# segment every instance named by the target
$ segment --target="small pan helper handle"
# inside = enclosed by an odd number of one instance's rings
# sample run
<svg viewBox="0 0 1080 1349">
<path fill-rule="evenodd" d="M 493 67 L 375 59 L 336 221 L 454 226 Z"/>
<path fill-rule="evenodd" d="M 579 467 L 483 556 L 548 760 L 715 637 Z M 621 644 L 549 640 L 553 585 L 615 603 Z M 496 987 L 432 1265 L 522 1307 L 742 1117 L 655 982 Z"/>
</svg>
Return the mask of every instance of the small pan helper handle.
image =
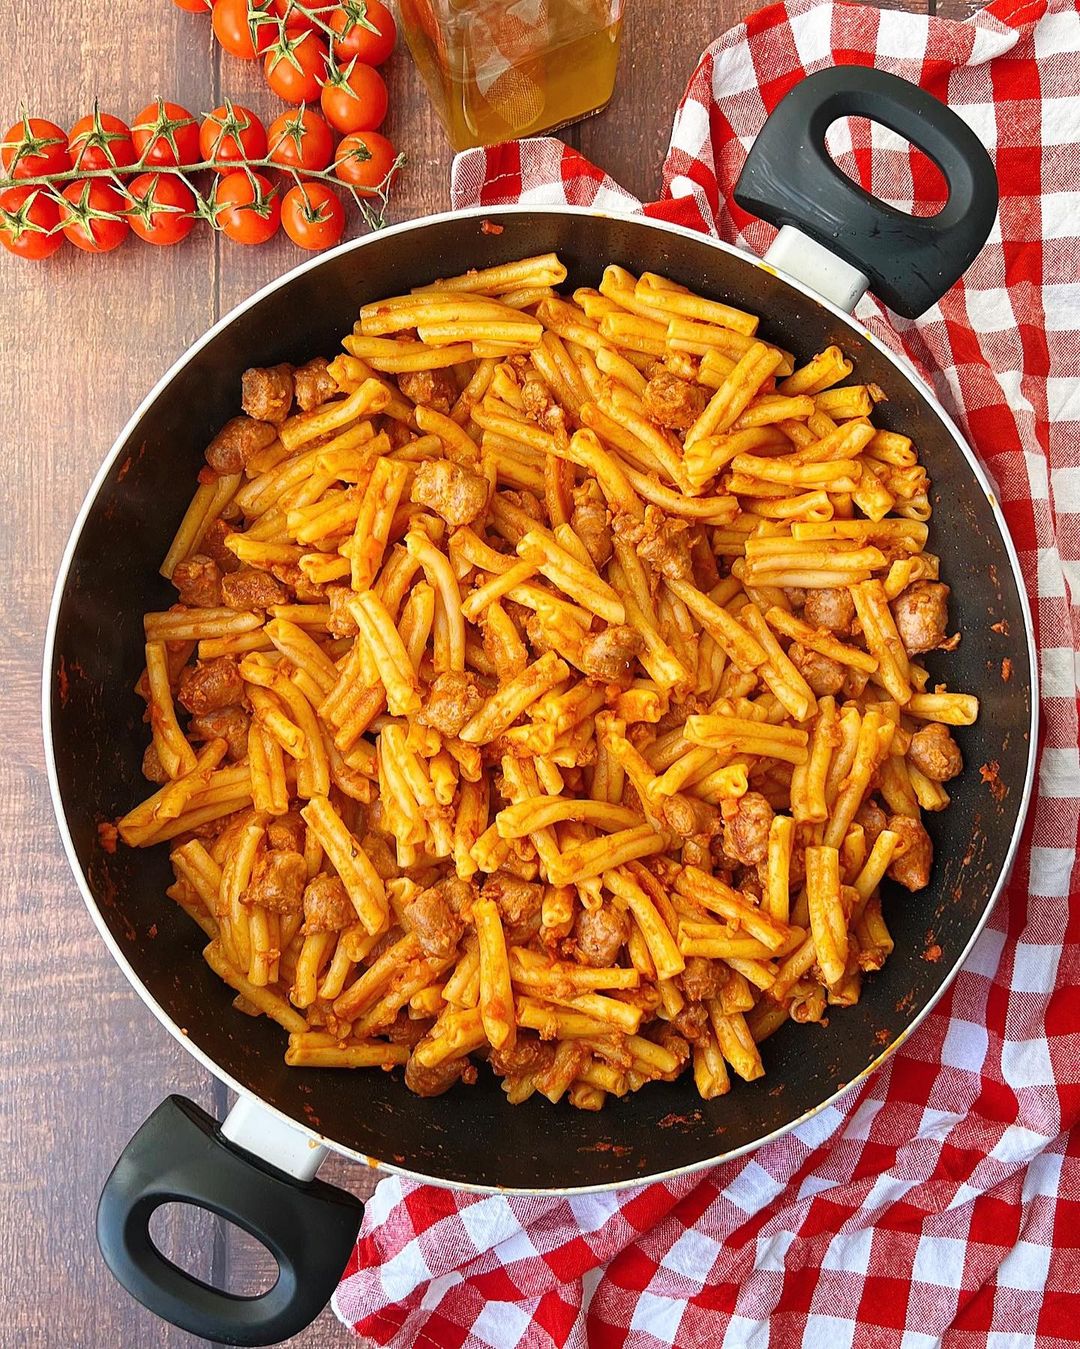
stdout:
<svg viewBox="0 0 1080 1349">
<path fill-rule="evenodd" d="M 988 238 L 997 211 L 998 190 L 993 162 L 973 131 L 949 108 L 916 85 L 886 72 L 858 66 L 838 66 L 810 75 L 794 87 L 771 114 L 749 152 L 733 196 L 743 209 L 782 228 L 801 232 L 863 274 L 873 292 L 899 314 L 913 319 L 935 304 L 964 272 Z M 948 186 L 948 203 L 933 217 L 914 217 L 884 203 L 851 181 L 834 163 L 824 145 L 829 126 L 843 116 L 864 116 L 889 128 L 923 151 L 940 169 Z M 769 259 L 789 271 L 783 259 L 770 251 Z M 813 286 L 813 273 L 799 277 Z"/>
<path fill-rule="evenodd" d="M 292 1337 L 308 1325 L 326 1305 L 352 1251 L 364 1208 L 354 1196 L 316 1180 L 300 1181 L 235 1146 L 222 1133 L 214 1119 L 189 1100 L 171 1095 L 155 1110 L 130 1141 L 105 1184 L 98 1207 L 96 1236 L 107 1266 L 129 1293 L 162 1319 L 206 1339 L 230 1345 L 268 1345 Z M 279 1276 L 272 1290 L 250 1298 L 215 1289 L 176 1266 L 159 1252 L 149 1235 L 149 1220 L 158 1206 L 175 1201 L 196 1204 L 238 1225 L 266 1245 L 279 1265 Z"/>
</svg>

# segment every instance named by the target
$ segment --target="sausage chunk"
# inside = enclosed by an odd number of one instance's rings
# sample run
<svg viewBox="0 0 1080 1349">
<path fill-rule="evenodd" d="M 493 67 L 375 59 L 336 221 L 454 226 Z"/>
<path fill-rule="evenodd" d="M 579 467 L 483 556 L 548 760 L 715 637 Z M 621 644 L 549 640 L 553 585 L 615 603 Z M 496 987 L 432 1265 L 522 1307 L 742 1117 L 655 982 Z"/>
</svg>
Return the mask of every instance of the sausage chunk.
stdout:
<svg viewBox="0 0 1080 1349">
<path fill-rule="evenodd" d="M 276 424 L 283 422 L 289 414 L 293 400 L 293 374 L 291 365 L 282 364 L 269 368 L 250 368 L 242 375 L 242 406 L 244 413 L 254 420 Z"/>
<path fill-rule="evenodd" d="M 235 762 L 243 759 L 247 753 L 247 740 L 250 717 L 241 706 L 232 705 L 191 717 L 186 731 L 191 740 L 204 741 L 220 738 L 225 739 L 228 745 L 228 758 Z"/>
<path fill-rule="evenodd" d="M 843 588 L 807 589 L 803 613 L 804 620 L 815 627 L 826 628 L 838 636 L 850 636 L 855 615 L 854 602 L 848 590 Z"/>
<path fill-rule="evenodd" d="M 452 527 L 458 527 L 469 523 L 483 512 L 487 503 L 488 483 L 483 477 L 449 460 L 442 459 L 423 462 L 418 466 L 411 490 L 411 500 L 436 512 Z"/>
<path fill-rule="evenodd" d="M 157 747 L 152 740 L 144 752 L 142 763 L 142 772 L 145 778 L 151 782 L 161 785 L 167 783 L 170 779 L 162 764 Z"/>
<path fill-rule="evenodd" d="M 686 965 L 681 977 L 684 996 L 691 1002 L 700 1002 L 720 996 L 726 984 L 725 966 L 720 962 L 711 960 L 698 956 L 688 956 L 686 960 Z"/>
<path fill-rule="evenodd" d="M 691 1056 L 691 1050 L 687 1038 L 680 1034 L 673 1024 L 661 1023 L 659 1028 L 651 1037 L 656 1043 L 676 1057 L 677 1063 L 675 1068 L 666 1073 L 658 1074 L 656 1080 L 671 1082 L 676 1080 L 686 1068 Z M 688 1006 L 681 1015 L 685 1017 L 692 1012 L 701 1016 L 707 1022 L 706 1010 L 698 1004 Z"/>
<path fill-rule="evenodd" d="M 901 841 L 886 874 L 910 891 L 922 890 L 928 884 L 933 857 L 932 842 L 926 830 L 918 820 L 908 816 L 896 814 L 889 817 L 887 827 L 899 834 Z"/>
<path fill-rule="evenodd" d="M 270 571 L 287 591 L 292 591 L 297 601 L 303 603 L 321 604 L 326 602 L 326 588 L 322 583 L 314 582 L 307 577 L 297 563 L 285 562 L 272 565 Z"/>
<path fill-rule="evenodd" d="M 709 1020 L 708 1011 L 701 1002 L 689 1002 L 672 1019 L 671 1024 L 680 1035 L 688 1041 L 698 1040 L 707 1032 Z M 670 1048 L 675 1049 L 673 1045 L 666 1045 Z"/>
<path fill-rule="evenodd" d="M 216 561 L 204 554 L 198 553 L 177 564 L 174 570 L 172 580 L 178 591 L 180 603 L 187 606 L 213 608 L 221 605 L 221 591 L 222 571 Z"/>
<path fill-rule="evenodd" d="M 854 817 L 854 822 L 862 826 L 868 849 L 872 848 L 882 830 L 887 827 L 887 818 L 884 812 L 874 800 L 868 798 L 859 807 Z"/>
<path fill-rule="evenodd" d="M 585 964 L 598 968 L 605 968 L 614 964 L 620 950 L 629 936 L 629 927 L 625 914 L 612 906 L 608 905 L 594 911 L 582 910 L 577 915 L 574 926 L 574 940 L 578 958 Z"/>
<path fill-rule="evenodd" d="M 962 772 L 963 762 L 961 753 L 947 728 L 939 723 L 929 723 L 914 733 L 909 744 L 908 756 L 913 764 L 929 779 L 936 782 L 947 782 Z"/>
<path fill-rule="evenodd" d="M 424 954 L 439 959 L 449 957 L 456 950 L 464 931 L 464 923 L 449 903 L 444 887 L 437 885 L 423 890 L 404 910 L 404 915 L 418 939 Z"/>
<path fill-rule="evenodd" d="M 201 553 L 216 563 L 221 572 L 231 572 L 237 570 L 241 565 L 237 557 L 225 544 L 226 537 L 235 532 L 234 525 L 220 517 L 216 517 L 209 525 L 203 536 L 200 546 Z"/>
<path fill-rule="evenodd" d="M 328 361 L 324 358 L 318 357 L 297 368 L 293 373 L 294 396 L 297 404 L 301 411 L 311 411 L 323 404 L 338 391 L 336 382 L 328 372 Z"/>
<path fill-rule="evenodd" d="M 304 925 L 307 933 L 338 931 L 356 921 L 356 914 L 344 885 L 338 877 L 323 873 L 309 881 L 303 892 Z"/>
<path fill-rule="evenodd" d="M 665 370 L 659 370 L 648 381 L 642 396 L 642 402 L 647 416 L 662 427 L 678 430 L 687 430 L 692 426 L 706 405 L 706 393 L 702 387 L 690 383 Z"/>
<path fill-rule="evenodd" d="M 206 459 L 211 468 L 221 474 L 235 474 L 241 472 L 253 456 L 278 438 L 276 428 L 271 424 L 240 416 L 226 423 L 211 442 L 206 451 Z"/>
<path fill-rule="evenodd" d="M 550 1068 L 555 1052 L 554 1044 L 540 1040 L 538 1036 L 525 1031 L 519 1031 L 514 1042 L 509 1046 L 491 1051 L 488 1061 L 494 1072 L 501 1076 L 512 1074 L 538 1074 Z"/>
<path fill-rule="evenodd" d="M 405 1068 L 405 1083 L 410 1090 L 422 1097 L 433 1097 L 443 1094 L 460 1080 L 470 1084 L 476 1081 L 476 1066 L 466 1057 L 446 1060 L 432 1067 L 426 1067 L 418 1063 L 414 1053 L 407 1062 Z"/>
<path fill-rule="evenodd" d="M 258 905 L 279 913 L 293 913 L 301 911 L 307 878 L 307 868 L 303 855 L 292 851 L 268 851 L 256 860 L 249 885 L 243 895 L 243 902 Z"/>
<path fill-rule="evenodd" d="M 666 516 L 657 506 L 646 505 L 644 520 L 636 521 L 627 513 L 618 514 L 614 520 L 615 533 L 620 540 L 634 548 L 648 566 L 668 579 L 692 580 L 693 572 L 687 521 Z"/>
<path fill-rule="evenodd" d="M 348 585 L 331 585 L 326 588 L 326 594 L 330 607 L 330 616 L 327 624 L 328 632 L 334 637 L 346 637 L 355 636 L 358 632 L 358 626 L 348 606 L 348 601 L 353 592 Z"/>
<path fill-rule="evenodd" d="M 724 823 L 722 845 L 724 853 L 733 860 L 745 866 L 755 866 L 766 860 L 768 837 L 774 814 L 773 808 L 762 794 L 750 790 L 736 802 L 724 802 Z"/>
<path fill-rule="evenodd" d="M 565 437 L 566 427 L 566 417 L 563 409 L 552 396 L 546 384 L 534 374 L 527 373 L 521 386 L 522 399 L 526 413 L 549 433 L 557 435 L 561 432 Z"/>
<path fill-rule="evenodd" d="M 935 649 L 943 644 L 948 620 L 947 603 L 950 588 L 943 583 L 931 581 L 919 581 L 904 590 L 893 603 L 892 608 L 898 632 L 906 651 L 912 655 Z"/>
<path fill-rule="evenodd" d="M 267 837 L 270 848 L 284 851 L 303 852 L 306 832 L 304 823 L 298 813 L 291 811 L 271 819 L 267 827 Z"/>
<path fill-rule="evenodd" d="M 815 694 L 819 696 L 836 695 L 843 686 L 846 675 L 845 667 L 838 662 L 806 647 L 796 641 L 792 641 L 787 652 L 790 659 Z"/>
<path fill-rule="evenodd" d="M 531 920 L 540 913 L 545 888 L 540 884 L 524 880 L 507 871 L 497 871 L 486 880 L 480 892 L 482 898 L 494 900 L 505 923 L 512 927 L 516 927 Z"/>
<path fill-rule="evenodd" d="M 418 720 L 446 737 L 455 738 L 484 701 L 472 673 L 457 671 L 446 671 L 438 676 L 431 684 L 426 701 L 418 715 Z"/>
<path fill-rule="evenodd" d="M 451 376 L 444 369 L 401 373 L 397 378 L 398 385 L 402 393 L 415 404 L 426 406 L 447 415 L 456 399 L 457 392 Z"/>
<path fill-rule="evenodd" d="M 589 676 L 608 684 L 629 684 L 634 660 L 643 649 L 644 643 L 640 634 L 632 627 L 624 624 L 610 626 L 600 632 L 587 635 L 582 642 L 581 653 L 581 667 Z"/>
<path fill-rule="evenodd" d="M 611 515 L 597 482 L 590 478 L 573 490 L 574 505 L 571 518 L 572 528 L 581 540 L 597 568 L 602 568 L 610 560 L 612 553 Z"/>
<path fill-rule="evenodd" d="M 224 604 L 228 607 L 240 610 L 264 609 L 271 606 L 285 603 L 286 594 L 281 584 L 267 572 L 253 568 L 244 568 L 222 578 L 221 587 Z"/>
<path fill-rule="evenodd" d="M 244 688 L 236 660 L 230 656 L 223 656 L 207 662 L 200 662 L 183 670 L 179 679 L 178 700 L 188 711 L 198 716 L 238 703 L 242 699 Z"/>
</svg>

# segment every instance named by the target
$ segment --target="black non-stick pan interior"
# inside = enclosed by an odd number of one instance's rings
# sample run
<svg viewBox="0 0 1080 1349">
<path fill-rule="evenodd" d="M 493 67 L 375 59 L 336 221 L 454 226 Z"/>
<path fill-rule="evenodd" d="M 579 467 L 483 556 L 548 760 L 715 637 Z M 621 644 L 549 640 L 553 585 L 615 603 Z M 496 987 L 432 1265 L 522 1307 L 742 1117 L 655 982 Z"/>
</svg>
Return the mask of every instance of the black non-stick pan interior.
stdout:
<svg viewBox="0 0 1080 1349">
<path fill-rule="evenodd" d="M 60 607 L 52 664 L 52 733 L 58 779 L 73 844 L 103 918 L 152 998 L 223 1071 L 279 1109 L 348 1149 L 446 1181 L 537 1189 L 563 1189 L 634 1180 L 703 1161 L 755 1142 L 814 1108 L 872 1064 L 934 996 L 976 930 L 1006 859 L 1024 794 L 1032 681 L 1022 603 L 989 499 L 935 411 L 878 346 L 771 273 L 700 240 L 634 220 L 537 210 L 498 215 L 502 233 L 481 232 L 478 217 L 447 218 L 378 238 L 296 276 L 238 316 L 186 363 L 130 432 L 84 524 Z M 867 978 L 859 1005 L 830 1013 L 829 1027 L 786 1025 L 763 1046 L 767 1078 L 707 1103 L 700 1100 L 687 1073 L 678 1083 L 653 1085 L 592 1114 L 537 1098 L 510 1108 L 492 1075 L 437 1099 L 419 1099 L 406 1090 L 399 1074 L 292 1070 L 283 1066 L 284 1032 L 265 1019 L 251 1020 L 230 1008 L 231 995 L 200 959 L 202 934 L 162 892 L 171 877 L 165 850 L 104 852 L 98 844 L 97 824 L 124 811 L 148 791 L 139 769 L 147 733 L 132 688 L 143 666 L 141 613 L 173 603 L 173 592 L 156 571 L 191 494 L 204 447 L 219 425 L 239 411 L 240 374 L 246 367 L 334 354 L 362 303 L 461 270 L 553 250 L 569 265 L 571 285 L 596 284 L 604 264 L 659 271 L 708 295 L 760 312 L 764 335 L 806 358 L 835 341 L 855 360 L 855 379 L 879 383 L 889 396 L 876 412 L 878 424 L 912 435 L 933 480 L 931 549 L 942 556 L 942 576 L 952 584 L 951 622 L 964 636 L 956 653 L 930 657 L 931 673 L 981 697 L 982 714 L 976 726 L 957 732 L 969 771 L 951 785 L 952 808 L 927 820 L 938 856 L 930 888 L 920 894 L 886 891 L 883 904 L 897 947 L 883 972 Z M 983 764 L 997 765 L 990 785 L 978 773 Z"/>
</svg>

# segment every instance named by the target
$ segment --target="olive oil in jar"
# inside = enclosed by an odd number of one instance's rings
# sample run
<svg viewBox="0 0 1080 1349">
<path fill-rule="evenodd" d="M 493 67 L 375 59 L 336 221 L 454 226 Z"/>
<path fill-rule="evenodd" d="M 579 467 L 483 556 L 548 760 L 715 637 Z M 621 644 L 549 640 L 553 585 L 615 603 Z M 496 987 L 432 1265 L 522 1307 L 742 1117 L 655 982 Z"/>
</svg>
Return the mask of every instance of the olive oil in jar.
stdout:
<svg viewBox="0 0 1080 1349">
<path fill-rule="evenodd" d="M 400 0 L 400 15 L 405 36 L 455 150 L 546 132 L 601 110 L 611 98 L 617 68 L 623 0 L 463 0 Z"/>
</svg>

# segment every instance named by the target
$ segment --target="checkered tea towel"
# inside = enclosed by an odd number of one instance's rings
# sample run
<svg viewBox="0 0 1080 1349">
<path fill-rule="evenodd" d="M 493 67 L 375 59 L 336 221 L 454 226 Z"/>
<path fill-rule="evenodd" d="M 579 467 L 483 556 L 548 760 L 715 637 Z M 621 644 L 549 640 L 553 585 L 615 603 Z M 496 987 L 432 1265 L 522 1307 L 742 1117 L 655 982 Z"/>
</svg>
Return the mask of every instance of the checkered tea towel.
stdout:
<svg viewBox="0 0 1080 1349">
<path fill-rule="evenodd" d="M 454 165 L 455 205 L 558 201 L 637 211 L 692 225 L 761 254 L 774 231 L 735 208 L 730 196 L 749 145 L 775 103 L 804 75 L 838 62 L 873 64 L 922 84 L 964 117 L 993 155 L 1002 188 L 999 219 L 990 240 L 963 280 L 918 321 L 901 321 L 867 298 L 858 317 L 920 368 L 992 472 L 1022 564 L 1037 627 L 1043 700 L 1038 792 L 1009 889 L 959 977 L 926 1021 L 870 1079 L 786 1137 L 714 1170 L 610 1195 L 492 1198 L 387 1178 L 377 1188 L 333 1305 L 344 1322 L 381 1346 L 613 1349 L 849 1349 L 1064 1349 L 1080 1343 L 1080 870 L 1076 858 L 1080 793 L 1077 684 L 1080 603 L 1080 16 L 1066 0 L 1000 0 L 965 23 L 808 0 L 760 10 L 705 51 L 675 120 L 660 202 L 645 207 L 574 151 L 549 138 L 466 153 Z M 856 123 L 855 140 L 838 125 L 833 150 L 842 168 L 879 196 L 926 212 L 940 206 L 940 180 L 889 131 Z"/>
</svg>

